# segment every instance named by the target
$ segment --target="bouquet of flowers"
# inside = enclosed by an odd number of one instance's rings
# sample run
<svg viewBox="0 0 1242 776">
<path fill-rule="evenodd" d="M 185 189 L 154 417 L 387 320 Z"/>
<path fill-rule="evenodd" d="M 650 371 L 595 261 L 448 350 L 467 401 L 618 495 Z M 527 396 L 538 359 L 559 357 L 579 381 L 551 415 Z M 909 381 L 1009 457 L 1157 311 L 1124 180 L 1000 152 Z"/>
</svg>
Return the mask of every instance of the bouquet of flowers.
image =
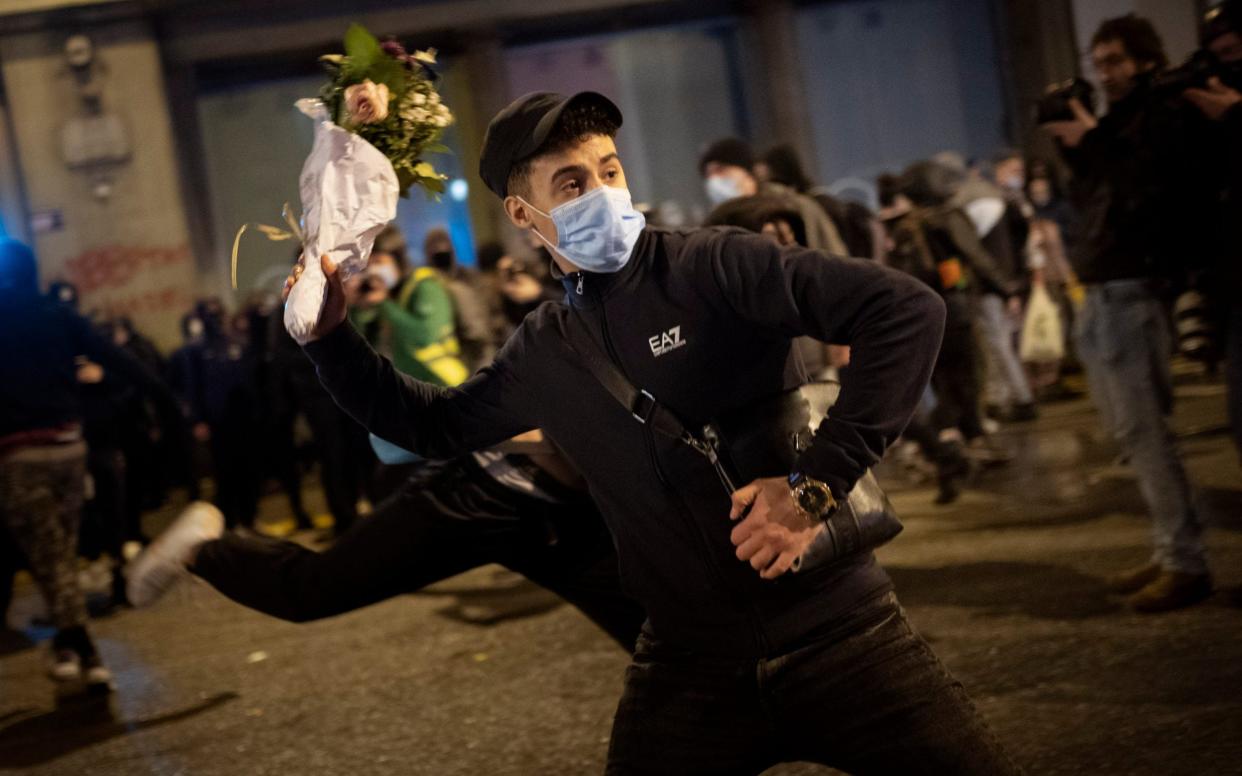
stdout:
<svg viewBox="0 0 1242 776">
<path fill-rule="evenodd" d="M 347 278 L 365 268 L 375 238 L 396 215 L 397 196 L 407 196 L 411 186 L 419 186 L 432 196 L 443 192 L 445 178 L 422 156 L 447 150 L 438 141 L 453 117 L 435 90 L 435 50 L 409 53 L 396 41 L 380 42 L 361 25 L 351 25 L 344 39 L 345 53 L 320 58 L 332 75 L 317 99 L 299 100 L 297 108 L 317 122 L 313 146 L 299 179 L 303 221 L 298 237 L 303 244 L 304 268 L 286 303 L 284 319 L 287 330 L 300 344 L 308 340 L 317 321 L 325 298 L 326 282 L 317 257 L 327 254 Z"/>
</svg>

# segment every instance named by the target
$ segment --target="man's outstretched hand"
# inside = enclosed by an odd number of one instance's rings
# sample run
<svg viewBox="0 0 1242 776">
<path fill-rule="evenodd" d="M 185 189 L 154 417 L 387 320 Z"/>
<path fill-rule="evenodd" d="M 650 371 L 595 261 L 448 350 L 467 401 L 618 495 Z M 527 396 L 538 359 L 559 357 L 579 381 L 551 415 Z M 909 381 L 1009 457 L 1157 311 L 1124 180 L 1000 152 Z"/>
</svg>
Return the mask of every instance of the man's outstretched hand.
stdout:
<svg viewBox="0 0 1242 776">
<path fill-rule="evenodd" d="M 796 507 L 786 478 L 776 477 L 756 480 L 733 493 L 730 520 L 741 520 L 730 534 L 739 560 L 746 561 L 765 579 L 774 579 L 786 573 L 824 528 L 822 523 L 811 523 Z"/>
<path fill-rule="evenodd" d="M 1227 112 L 1242 102 L 1242 93 L 1223 84 L 1218 77 L 1213 76 L 1209 81 L 1206 89 L 1194 88 L 1186 90 L 1183 94 L 1185 98 L 1201 110 L 1205 115 L 1214 120 L 1221 120 Z"/>
<path fill-rule="evenodd" d="M 1086 134 L 1098 126 L 1098 121 L 1077 98 L 1069 98 L 1068 104 L 1074 116 L 1073 120 L 1047 122 L 1042 126 L 1063 144 L 1071 149 L 1079 146 Z"/>
<path fill-rule="evenodd" d="M 348 305 L 338 266 L 325 254 L 320 257 L 321 268 L 326 278 L 325 300 L 318 319 L 309 341 L 321 339 L 341 325 L 347 317 Z M 282 301 L 287 301 L 290 293 L 302 274 L 306 258 L 304 253 L 293 268 L 284 285 L 282 292 Z"/>
</svg>

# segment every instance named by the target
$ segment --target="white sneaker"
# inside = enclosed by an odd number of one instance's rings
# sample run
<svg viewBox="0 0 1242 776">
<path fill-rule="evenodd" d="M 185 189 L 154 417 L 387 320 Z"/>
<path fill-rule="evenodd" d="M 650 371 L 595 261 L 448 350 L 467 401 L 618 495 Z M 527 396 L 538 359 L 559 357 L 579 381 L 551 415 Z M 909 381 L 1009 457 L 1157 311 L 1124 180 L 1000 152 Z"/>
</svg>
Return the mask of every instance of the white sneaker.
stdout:
<svg viewBox="0 0 1242 776">
<path fill-rule="evenodd" d="M 115 690 L 112 672 L 102 664 L 100 657 L 96 655 L 84 661 L 83 677 L 89 692 L 96 694 L 108 694 Z"/>
<path fill-rule="evenodd" d="M 53 652 L 52 661 L 48 669 L 48 674 L 55 682 L 76 682 L 81 680 L 83 672 L 81 659 L 77 652 L 71 649 L 61 649 Z"/>
<path fill-rule="evenodd" d="M 166 531 L 153 542 L 136 558 L 127 571 L 127 597 L 134 607 L 148 606 L 160 598 L 178 579 L 186 574 L 186 567 L 198 545 L 220 537 L 224 530 L 224 517 L 216 507 L 206 502 L 198 501 L 190 504 Z"/>
</svg>

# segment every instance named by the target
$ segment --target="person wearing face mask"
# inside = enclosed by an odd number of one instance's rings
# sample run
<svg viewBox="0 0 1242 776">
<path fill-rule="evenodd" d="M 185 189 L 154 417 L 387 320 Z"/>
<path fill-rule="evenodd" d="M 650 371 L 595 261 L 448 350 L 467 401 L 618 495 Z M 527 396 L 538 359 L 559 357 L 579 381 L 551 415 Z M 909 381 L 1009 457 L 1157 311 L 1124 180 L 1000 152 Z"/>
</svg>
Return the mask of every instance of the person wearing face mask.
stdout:
<svg viewBox="0 0 1242 776">
<path fill-rule="evenodd" d="M 874 214 L 864 205 L 835 197 L 823 186 L 815 186 L 803 168 L 802 161 L 792 144 L 777 144 L 769 149 L 755 168 L 756 175 L 764 182 L 772 182 L 790 187 L 796 192 L 810 197 L 828 214 L 847 247 L 849 256 L 867 257 L 883 260 L 883 229 Z"/>
<path fill-rule="evenodd" d="M 989 413 L 998 419 L 1019 422 L 1037 418 L 1033 394 L 1016 351 L 1015 336 L 1022 301 L 1028 288 L 1028 276 L 1024 257 L 1029 228 L 1023 210 L 1030 210 L 1023 197 L 1024 165 L 1020 155 L 1005 151 L 996 156 L 991 180 L 970 174 L 959 156 L 950 152 L 934 157 L 952 173 L 948 184 L 952 191 L 949 204 L 965 213 L 975 227 L 979 243 L 991 258 L 992 268 L 1005 287 L 982 286 L 975 302 L 975 317 L 983 348 L 985 372 L 984 397 Z"/>
<path fill-rule="evenodd" d="M 267 350 L 270 356 L 268 391 L 274 414 L 289 417 L 288 424 L 300 413 L 310 430 L 325 502 L 334 524 L 328 536 L 339 537 L 357 522 L 359 505 L 362 499 L 371 497 L 372 477 L 376 462 L 366 434 L 331 398 L 317 379 L 313 366 L 286 330 L 281 316 L 274 314 L 269 322 Z M 382 344 L 379 332 L 381 325 L 377 314 L 371 311 L 374 321 L 359 321 L 359 310 L 351 309 L 351 319 L 377 348 Z M 377 264 L 400 254 L 399 232 L 395 237 L 382 234 L 377 243 L 394 252 L 376 251 L 382 255 Z M 296 528 L 310 531 L 314 526 L 309 517 L 295 514 Z M 395 272 L 389 280 L 394 288 L 399 278 Z M 351 295 L 357 293 L 355 285 L 351 283 Z"/>
<path fill-rule="evenodd" d="M 1033 209 L 1033 220 L 1050 222 L 1056 225 L 1061 241 L 1067 254 L 1075 249 L 1079 226 L 1075 207 L 1061 194 L 1061 189 L 1055 180 L 1046 174 L 1032 176 L 1027 183 L 1026 195 Z"/>
<path fill-rule="evenodd" d="M 404 242 L 398 243 L 393 239 L 382 239 L 376 239 L 376 246 L 389 245 L 394 247 L 375 247 L 368 259 L 366 271 L 353 277 L 345 287 L 350 300 L 350 321 L 376 349 L 391 357 L 391 341 L 387 335 L 385 319 L 381 315 L 380 303 L 396 296 L 405 276 L 408 263 L 404 253 Z"/>
<path fill-rule="evenodd" d="M 1053 197 L 1054 185 L 1050 177 L 1031 177 L 1026 186 L 1032 210 L 1028 259 L 1033 286 L 1043 286 L 1060 312 L 1066 354 L 1071 351 L 1074 314 L 1073 295 L 1081 293 L 1081 288 L 1068 261 L 1068 253 L 1072 245 L 1065 236 L 1066 231 L 1061 224 L 1068 224 L 1071 235 L 1073 228 L 1073 208 L 1062 199 Z M 1043 398 L 1070 398 L 1079 394 L 1061 380 L 1061 371 L 1065 358 L 1055 362 L 1028 364 L 1033 389 Z"/>
<path fill-rule="evenodd" d="M 837 255 L 849 255 L 848 249 L 832 219 L 820 204 L 813 199 L 785 185 L 771 181 L 760 183 L 754 174 L 755 158 L 749 145 L 737 138 L 724 138 L 711 144 L 700 157 L 699 167 L 707 196 L 713 207 L 745 207 L 752 197 L 780 198 L 800 216 L 805 228 L 805 246 Z M 763 201 L 755 201 L 755 207 L 764 207 Z M 720 221 L 710 215 L 708 221 Z"/>
<path fill-rule="evenodd" d="M 461 348 L 462 360 L 471 374 L 492 360 L 496 350 L 492 335 L 490 311 L 482 281 L 475 272 L 459 264 L 449 233 L 444 229 L 438 228 L 429 231 L 425 240 L 425 253 L 427 264 L 438 272 L 441 280 L 452 299 L 454 312 L 455 332 Z"/>
<path fill-rule="evenodd" d="M 54 628 L 48 672 L 51 678 L 71 689 L 110 693 L 113 681 L 88 631 L 86 601 L 78 584 L 77 553 L 88 453 L 83 437 L 84 410 L 81 384 L 101 381 L 106 374 L 128 380 L 172 402 L 159 378 L 97 331 L 59 298 L 48 299 L 39 293 L 37 260 L 28 246 L 13 239 L 0 239 L 0 524 L 28 561 L 31 574 L 47 604 L 47 615 Z"/>
<path fill-rule="evenodd" d="M 395 255 L 382 251 L 372 253 L 367 272 L 350 288 L 356 325 L 365 325 L 372 320 L 381 320 L 388 326 L 392 360 L 402 372 L 423 380 L 446 386 L 457 386 L 470 375 L 462 358 L 462 350 L 457 337 L 454 304 L 445 282 L 433 266 L 418 267 L 395 284 L 389 285 L 401 271 Z"/>
<path fill-rule="evenodd" d="M 196 304 L 194 315 L 185 320 L 188 343 L 174 355 L 174 388 L 185 409 L 196 439 L 208 448 L 216 486 L 215 500 L 231 524 L 251 526 L 256 516 L 262 483 L 258 474 L 262 468 L 259 449 L 254 439 L 260 420 L 261 388 L 256 379 L 254 356 L 244 335 L 236 325 L 244 316 L 226 319 L 222 305 L 216 299 L 205 299 Z"/>
<path fill-rule="evenodd" d="M 489 366 L 453 390 L 404 377 L 345 324 L 346 302 L 335 264 L 321 257 L 330 290 L 307 352 L 333 397 L 374 434 L 421 456 L 443 458 L 483 448 L 539 427 L 582 475 L 617 547 L 621 577 L 648 614 L 614 723 L 608 772 L 757 773 L 783 759 L 813 760 L 857 772 L 1012 773 L 1016 770 L 962 689 L 905 621 L 888 578 L 865 543 L 830 564 L 790 573 L 865 472 L 900 434 L 924 391 L 943 330 L 944 304 L 922 283 L 871 261 L 840 258 L 735 229 L 666 230 L 649 228 L 633 206 L 614 138 L 622 118 L 614 103 L 595 92 L 566 96 L 541 91 L 519 98 L 491 120 L 481 153 L 480 174 L 517 228 L 533 231 L 549 247 L 566 292 L 565 302 L 544 304 L 525 320 Z M 807 381 L 791 355 L 792 339 L 803 334 L 851 346 L 851 368 L 843 373 L 840 398 L 791 466 L 724 490 L 719 469 L 668 424 L 674 414 L 693 429 L 731 412 L 746 411 Z M 636 386 L 622 406 L 616 378 Z"/>
</svg>

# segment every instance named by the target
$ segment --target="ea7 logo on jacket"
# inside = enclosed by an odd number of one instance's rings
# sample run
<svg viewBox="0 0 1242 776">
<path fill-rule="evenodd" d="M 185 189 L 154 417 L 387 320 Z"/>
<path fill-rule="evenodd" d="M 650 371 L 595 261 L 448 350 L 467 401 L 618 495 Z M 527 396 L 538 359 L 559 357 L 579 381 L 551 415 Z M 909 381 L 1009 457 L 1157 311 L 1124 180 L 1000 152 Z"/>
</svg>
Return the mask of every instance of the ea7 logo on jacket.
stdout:
<svg viewBox="0 0 1242 776">
<path fill-rule="evenodd" d="M 686 340 L 683 340 L 681 334 L 681 325 L 672 328 L 662 334 L 650 337 L 648 341 L 654 357 L 659 357 L 682 347 L 687 344 Z"/>
</svg>

